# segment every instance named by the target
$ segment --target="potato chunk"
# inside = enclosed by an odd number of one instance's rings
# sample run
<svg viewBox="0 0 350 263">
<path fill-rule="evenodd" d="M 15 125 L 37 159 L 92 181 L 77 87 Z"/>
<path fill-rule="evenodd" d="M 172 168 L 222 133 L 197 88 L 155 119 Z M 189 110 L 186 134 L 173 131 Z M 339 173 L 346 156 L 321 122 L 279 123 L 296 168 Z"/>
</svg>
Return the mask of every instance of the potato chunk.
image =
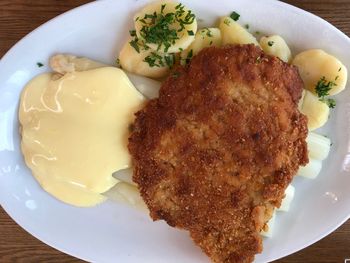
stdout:
<svg viewBox="0 0 350 263">
<path fill-rule="evenodd" d="M 335 57 L 331 55 L 320 49 L 312 49 L 299 53 L 294 59 L 292 63 L 293 64 L 298 67 L 299 73 L 305 84 L 305 88 L 315 93 L 316 93 L 315 89 L 318 82 L 319 82 L 324 76 L 325 80 L 334 82 L 335 84 L 329 92 L 329 95 L 334 95 L 340 92 L 345 88 L 347 80 L 347 68 Z"/>
<path fill-rule="evenodd" d="M 281 36 L 277 35 L 272 35 L 274 36 L 262 37 L 260 40 L 260 45 L 266 54 L 270 55 L 275 56 L 279 58 L 283 61 L 287 63 L 291 60 L 291 52 L 287 44 L 283 38 Z"/>
<path fill-rule="evenodd" d="M 220 29 L 216 28 L 205 28 L 200 30 L 196 33 L 194 41 L 191 44 L 187 49 L 182 52 L 181 53 L 181 64 L 185 64 L 186 60 L 197 54 L 203 49 L 207 47 L 213 46 L 217 46 L 217 47 L 221 46 L 222 40 L 221 33 Z"/>
<path fill-rule="evenodd" d="M 220 28 L 222 36 L 222 43 L 223 45 L 230 44 L 254 44 L 258 46 L 260 46 L 256 38 L 243 27 L 238 23 L 229 17 L 223 17 L 220 22 L 219 28 Z"/>
<path fill-rule="evenodd" d="M 156 62 L 157 66 L 150 66 L 150 64 L 145 61 L 146 57 L 151 55 L 155 52 L 150 49 L 146 50 L 140 46 L 138 53 L 135 48 L 130 45 L 129 40 L 124 45 L 119 55 L 119 61 L 122 68 L 129 72 L 152 78 L 160 78 L 165 76 L 169 72 L 169 68 L 163 60 L 165 54 L 154 53 L 162 57 L 163 65 L 160 65 L 159 62 L 160 61 Z"/>
<path fill-rule="evenodd" d="M 321 127 L 327 122 L 329 114 L 329 108 L 327 104 L 323 102 L 320 101 L 318 97 L 311 92 L 307 90 L 306 89 L 300 111 L 305 115 L 307 116 L 308 120 L 308 129 L 311 131 Z"/>
<path fill-rule="evenodd" d="M 195 18 L 191 18 L 192 12 L 180 3 L 172 1 L 156 1 L 146 6 L 134 16 L 134 21 L 137 37 L 145 40 L 145 44 L 155 51 L 166 53 L 176 53 L 187 48 L 194 39 L 197 31 L 197 22 Z M 164 44 L 165 39 L 169 40 L 170 46 L 166 47 Z M 159 45 L 158 40 L 163 43 Z"/>
</svg>

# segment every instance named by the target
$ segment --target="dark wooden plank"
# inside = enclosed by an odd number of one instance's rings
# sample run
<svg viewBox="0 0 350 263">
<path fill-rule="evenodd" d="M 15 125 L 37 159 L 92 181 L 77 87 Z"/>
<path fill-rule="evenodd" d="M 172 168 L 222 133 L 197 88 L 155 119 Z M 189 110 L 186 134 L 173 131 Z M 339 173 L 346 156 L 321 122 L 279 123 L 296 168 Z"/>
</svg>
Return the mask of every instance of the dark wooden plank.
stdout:
<svg viewBox="0 0 350 263">
<path fill-rule="evenodd" d="M 25 35 L 40 25 L 52 18 L 68 10 L 91 1 L 85 0 L 38 0 L 34 1 L 22 0 L 2 0 L 0 3 L 0 58 L 4 55 L 7 50 Z M 44 244 L 29 234 L 16 224 L 1 208 L 0 211 L 0 262 L 46 262 L 50 263 L 59 262 L 81 262 L 81 261 L 56 250 Z M 349 221 L 333 233 L 315 244 L 301 251 L 282 259 L 275 261 L 281 263 L 292 263 L 303 262 L 307 263 L 326 262 L 344 262 L 344 258 L 350 258 L 350 221 Z M 311 12 L 327 20 L 348 35 L 350 35 L 350 1 L 346 0 L 310 0 L 306 1 L 300 0 L 286 0 L 285 2 L 292 4 Z"/>
</svg>

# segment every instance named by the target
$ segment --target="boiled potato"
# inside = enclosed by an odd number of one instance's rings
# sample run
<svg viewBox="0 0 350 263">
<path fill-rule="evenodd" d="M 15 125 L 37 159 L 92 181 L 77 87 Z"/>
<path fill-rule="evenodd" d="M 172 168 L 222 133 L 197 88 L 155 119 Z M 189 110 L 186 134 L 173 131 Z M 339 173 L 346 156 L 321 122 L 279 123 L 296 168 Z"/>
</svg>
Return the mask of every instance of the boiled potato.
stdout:
<svg viewBox="0 0 350 263">
<path fill-rule="evenodd" d="M 162 66 L 153 66 L 151 67 L 148 63 L 144 61 L 146 57 L 151 55 L 154 51 L 150 49 L 146 50 L 140 47 L 139 52 L 136 51 L 135 48 L 130 45 L 130 40 L 126 42 L 120 52 L 119 57 L 120 64 L 124 70 L 133 73 L 148 77 L 155 78 L 160 78 L 166 76 L 169 71 L 169 67 L 165 64 Z"/>
<path fill-rule="evenodd" d="M 329 114 L 329 108 L 327 104 L 323 102 L 320 101 L 318 97 L 311 92 L 307 90 L 306 89 L 300 111 L 305 115 L 307 116 L 308 120 L 308 129 L 311 131 L 321 127 L 327 122 Z"/>
<path fill-rule="evenodd" d="M 222 42 L 220 29 L 216 28 L 205 28 L 200 30 L 196 33 L 194 41 L 191 44 L 187 49 L 182 52 L 181 53 L 181 62 L 185 62 L 188 57 L 189 59 L 189 54 L 191 54 L 191 57 L 197 54 L 203 49 L 207 47 L 213 46 L 217 46 L 217 47 L 221 46 L 221 42 Z"/>
<path fill-rule="evenodd" d="M 222 43 L 223 45 L 230 44 L 254 44 L 258 46 L 259 46 L 259 44 L 255 37 L 250 33 L 243 27 L 238 23 L 229 17 L 223 17 L 220 22 L 219 27 L 221 31 L 222 37 Z"/>
<path fill-rule="evenodd" d="M 312 49 L 300 53 L 296 55 L 292 63 L 293 64 L 298 67 L 299 73 L 305 84 L 305 88 L 315 93 L 316 94 L 315 88 L 318 82 L 324 77 L 327 81 L 331 81 L 335 83 L 335 84 L 329 92 L 329 95 L 334 95 L 340 92 L 345 88 L 347 80 L 347 68 L 335 57 L 331 55 L 320 49 Z"/>
<path fill-rule="evenodd" d="M 260 40 L 260 46 L 262 47 L 263 51 L 269 55 L 275 56 L 279 58 L 283 61 L 287 63 L 291 60 L 291 52 L 288 46 L 282 37 L 278 35 L 272 35 L 274 36 L 262 37 Z"/>
<path fill-rule="evenodd" d="M 183 24 L 184 28 L 181 27 L 179 20 L 186 20 L 191 11 L 179 3 L 172 1 L 158 1 L 150 4 L 145 7 L 134 16 L 136 34 L 139 38 L 144 40 L 146 45 L 150 47 L 150 48 L 159 52 L 170 53 L 175 53 L 186 49 L 194 39 L 197 31 L 197 22 L 194 16 L 188 20 L 189 24 Z M 176 29 L 176 37 L 179 39 L 174 39 L 174 42 L 167 50 L 162 41 L 164 35 L 161 37 L 157 38 L 157 32 L 165 32 L 163 26 L 161 30 L 153 30 L 150 34 L 149 32 L 145 33 L 144 27 L 153 28 L 160 20 L 160 15 L 172 14 L 180 14 L 177 21 L 175 18 L 168 28 L 171 30 Z M 155 14 L 157 18 L 150 18 Z M 170 34 L 166 37 L 169 39 Z"/>
</svg>

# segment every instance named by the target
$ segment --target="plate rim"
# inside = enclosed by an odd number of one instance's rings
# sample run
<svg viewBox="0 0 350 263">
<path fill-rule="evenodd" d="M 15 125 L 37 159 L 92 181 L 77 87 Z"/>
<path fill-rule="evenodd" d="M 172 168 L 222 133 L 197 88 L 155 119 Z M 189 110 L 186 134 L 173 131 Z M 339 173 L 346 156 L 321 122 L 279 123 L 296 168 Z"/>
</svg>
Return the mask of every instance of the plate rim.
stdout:
<svg viewBox="0 0 350 263">
<path fill-rule="evenodd" d="M 76 7 L 60 14 L 42 24 L 28 33 L 14 44 L 0 59 L 0 71 L 2 70 L 10 56 L 12 56 L 16 49 L 27 39 L 37 32 L 47 27 L 66 16 L 78 12 L 83 9 L 96 5 L 104 4 L 106 2 L 114 2 L 114 0 L 106 0 L 102 1 L 94 1 Z M 265 5 L 276 5 L 281 7 L 281 8 L 296 12 L 303 16 L 309 17 L 313 19 L 317 19 L 319 24 L 321 22 L 324 26 L 328 27 L 338 34 L 342 38 L 347 41 L 350 48 L 350 38 L 343 32 L 331 23 L 320 17 L 308 11 L 302 9 L 291 4 L 275 0 L 265 0 Z M 9 207 L 0 199 L 1 206 L 9 217 L 18 225 L 28 233 L 48 246 L 68 255 L 87 261 L 92 260 L 83 255 L 69 251 L 66 249 L 62 248 L 57 244 L 52 244 L 44 238 L 38 238 L 39 234 L 29 230 L 28 227 L 23 226 L 22 219 L 14 218 L 12 214 L 9 213 Z M 333 232 L 350 219 L 350 209 L 347 217 L 345 217 L 336 224 L 332 226 L 330 226 L 328 230 L 320 234 L 314 239 L 303 243 L 301 246 L 295 245 L 286 252 L 281 253 L 280 256 L 271 257 L 270 260 L 272 261 L 286 257 L 304 249 L 319 241 Z M 260 0 L 247 0 L 251 3 L 253 3 Z M 147 3 L 153 0 L 145 0 L 141 2 Z"/>
</svg>

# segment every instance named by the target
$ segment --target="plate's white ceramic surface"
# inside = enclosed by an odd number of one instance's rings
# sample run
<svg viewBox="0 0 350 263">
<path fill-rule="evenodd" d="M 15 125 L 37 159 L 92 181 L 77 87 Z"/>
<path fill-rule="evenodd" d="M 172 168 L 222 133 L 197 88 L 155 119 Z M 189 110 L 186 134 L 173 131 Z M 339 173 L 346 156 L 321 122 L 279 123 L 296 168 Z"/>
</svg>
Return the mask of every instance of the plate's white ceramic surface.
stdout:
<svg viewBox="0 0 350 263">
<path fill-rule="evenodd" d="M 146 2 L 129 0 L 117 1 L 110 0 L 91 3 L 64 14 L 42 26 L 27 36 L 11 49 L 0 62 L 0 200 L 2 206 L 14 220 L 30 233 L 51 246 L 82 259 L 99 262 L 208 262 L 208 260 L 192 242 L 186 232 L 170 228 L 163 222 L 152 222 L 147 215 L 115 203 L 107 202 L 95 208 L 85 209 L 72 207 L 59 202 L 41 189 L 24 164 L 19 147 L 17 112 L 19 94 L 25 83 L 37 74 L 48 70 L 47 66 L 38 69 L 36 63 L 40 61 L 46 64 L 49 56 L 57 52 L 66 52 L 101 60 L 112 64 L 132 25 L 132 14 Z M 278 212 L 275 232 L 272 238 L 265 240 L 263 253 L 256 258 L 256 262 L 265 262 L 285 256 L 309 245 L 331 232 L 350 216 L 350 88 L 336 97 L 337 105 L 326 128 L 320 131 L 332 138 L 333 144 L 330 156 L 324 163 L 323 171 L 316 180 L 296 178 L 293 183 L 296 188 L 296 196 L 289 213 Z M 252 32 L 258 30 L 264 34 L 278 33 L 282 35 L 295 53 L 308 48 L 322 48 L 338 57 L 350 70 L 350 40 L 333 26 L 315 16 L 277 1 L 241 0 L 191 1 L 182 1 L 193 9 L 204 25 L 212 25 L 218 16 L 227 14 L 234 9 L 241 14 L 241 24 L 249 23 Z"/>
</svg>

